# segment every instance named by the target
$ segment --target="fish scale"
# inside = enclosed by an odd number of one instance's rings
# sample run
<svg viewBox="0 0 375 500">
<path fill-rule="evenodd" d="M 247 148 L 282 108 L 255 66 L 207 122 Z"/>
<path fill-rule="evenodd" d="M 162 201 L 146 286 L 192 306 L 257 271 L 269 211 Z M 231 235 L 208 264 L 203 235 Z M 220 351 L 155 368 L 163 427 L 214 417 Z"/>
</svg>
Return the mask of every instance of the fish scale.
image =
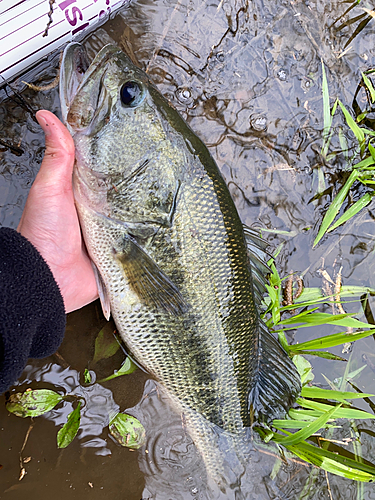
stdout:
<svg viewBox="0 0 375 500">
<path fill-rule="evenodd" d="M 254 289 L 249 253 L 242 224 L 227 187 L 206 147 L 150 82 L 146 74 L 132 64 L 128 57 L 114 46 L 103 47 L 89 67 L 82 45 L 72 43 L 65 51 L 62 64 L 60 87 L 63 115 L 76 144 L 76 160 L 73 183 L 77 208 L 87 249 L 96 269 L 100 296 L 105 314 L 111 313 L 119 332 L 135 358 L 159 381 L 176 409 L 185 415 L 189 432 L 205 460 L 207 471 L 219 484 L 222 480 L 225 458 L 219 449 L 218 428 L 226 435 L 228 454 L 232 446 L 241 459 L 241 448 L 247 429 L 255 419 L 269 421 L 285 413 L 300 392 L 300 382 L 294 365 L 259 317 L 254 291 L 258 301 L 264 287 L 264 247 L 250 232 L 246 233 L 256 251 L 255 266 L 256 284 Z M 79 81 L 78 87 L 68 89 L 71 80 Z M 76 70 L 88 65 L 85 75 Z"/>
</svg>

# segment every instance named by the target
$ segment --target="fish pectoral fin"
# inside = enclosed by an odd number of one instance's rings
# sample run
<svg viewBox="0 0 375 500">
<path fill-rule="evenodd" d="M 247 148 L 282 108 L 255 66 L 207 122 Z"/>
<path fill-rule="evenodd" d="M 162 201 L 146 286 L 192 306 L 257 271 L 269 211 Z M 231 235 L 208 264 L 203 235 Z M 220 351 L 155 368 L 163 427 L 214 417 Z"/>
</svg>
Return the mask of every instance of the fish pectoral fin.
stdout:
<svg viewBox="0 0 375 500">
<path fill-rule="evenodd" d="M 96 266 L 93 262 L 91 262 L 93 269 L 96 281 L 99 296 L 104 316 L 105 317 L 108 322 L 111 314 L 109 296 L 104 282 Z"/>
<path fill-rule="evenodd" d="M 181 294 L 177 287 L 142 248 L 128 235 L 117 241 L 114 247 L 114 254 L 116 259 L 121 266 L 129 282 L 130 287 L 138 296 L 142 302 L 152 308 L 160 309 L 171 314 L 178 315 L 183 314 L 187 309 L 187 304 Z"/>
</svg>

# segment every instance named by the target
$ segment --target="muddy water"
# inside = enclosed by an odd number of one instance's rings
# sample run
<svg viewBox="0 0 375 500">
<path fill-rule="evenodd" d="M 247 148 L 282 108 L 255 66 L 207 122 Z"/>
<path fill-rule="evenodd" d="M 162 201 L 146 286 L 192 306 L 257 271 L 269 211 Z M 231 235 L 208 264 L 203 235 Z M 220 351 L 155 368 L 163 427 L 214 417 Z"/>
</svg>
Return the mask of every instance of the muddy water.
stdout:
<svg viewBox="0 0 375 500">
<path fill-rule="evenodd" d="M 136 2 L 87 38 L 85 43 L 91 57 L 107 42 L 114 42 L 132 54 L 208 146 L 228 184 L 243 222 L 259 228 L 274 248 L 284 243 L 276 265 L 282 277 L 293 271 L 303 274 L 305 286 L 321 286 L 321 267 L 331 274 L 341 266 L 344 284 L 375 286 L 373 203 L 351 223 L 332 233 L 313 251 L 311 246 L 327 207 L 346 177 L 344 154 L 325 165 L 321 157 L 323 118 L 321 91 L 321 60 L 326 64 L 330 93 L 350 108 L 359 83 L 361 71 L 375 67 L 375 34 L 372 22 L 350 43 L 351 49 L 340 58 L 346 43 L 359 23 L 337 30 L 348 4 L 339 2 L 231 1 L 220 2 L 144 0 Z M 118 497 L 127 500 L 153 499 L 168 500 L 210 498 L 202 463 L 179 417 L 173 414 L 147 375 L 140 371 L 104 384 L 85 388 L 81 385 L 84 368 L 91 368 L 99 379 L 119 367 L 124 357 L 121 351 L 108 360 L 92 365 L 95 338 L 105 322 L 96 303 L 69 315 L 66 337 L 58 355 L 28 364 L 16 390 L 24 390 L 27 386 L 52 388 L 82 396 L 87 400 L 78 437 L 66 450 L 57 450 L 55 443 L 57 433 L 71 409 L 70 402 L 35 420 L 21 456 L 32 458 L 25 466 L 27 475 L 19 482 L 19 454 L 31 422 L 6 414 L 3 396 L 0 402 L 0 497 L 9 500 L 24 498 L 95 499 Z M 30 186 L 38 170 L 43 153 L 44 137 L 30 114 L 0 91 L 0 138 L 24 150 L 19 156 L 8 150 L 0 153 L 0 225 L 17 227 Z M 275 477 L 271 472 L 276 460 L 273 449 L 261 449 L 253 454 L 243 493 L 247 499 L 330 499 L 375 498 L 375 488 L 367 484 L 358 494 L 355 482 L 331 476 L 317 473 L 311 487 L 305 486 L 312 469 L 296 461 L 282 466 Z M 21 79 L 45 86 L 55 78 L 60 54 L 53 55 L 14 83 L 35 110 L 44 108 L 60 114 L 57 89 L 38 92 L 25 88 Z M 148 432 L 147 445 L 139 451 L 130 451 L 117 445 L 107 433 L 109 414 L 119 408 L 128 409 L 143 422 Z M 325 384 L 322 372 L 332 379 L 343 376 L 344 363 L 313 360 L 317 383 Z M 373 337 L 355 344 L 351 357 L 351 371 L 363 365 L 362 354 L 375 355 Z M 359 422 L 364 457 L 374 456 L 374 429 L 370 422 Z M 375 391 L 375 374 L 368 365 L 354 383 L 364 392 Z M 355 143 L 339 115 L 335 120 L 336 131 L 341 125 L 350 150 Z M 296 342 L 307 340 L 318 332 L 305 329 L 293 334 Z M 311 200 L 319 189 L 328 193 L 317 201 Z M 341 149 L 336 132 L 330 149 Z M 347 311 L 358 312 L 359 304 L 348 304 Z M 356 8 L 345 19 L 353 18 L 363 12 Z M 362 194 L 363 188 L 353 190 L 354 200 Z M 361 91 L 356 100 L 364 106 L 364 95 Z M 323 327 L 319 334 L 329 334 L 333 331 Z"/>
</svg>

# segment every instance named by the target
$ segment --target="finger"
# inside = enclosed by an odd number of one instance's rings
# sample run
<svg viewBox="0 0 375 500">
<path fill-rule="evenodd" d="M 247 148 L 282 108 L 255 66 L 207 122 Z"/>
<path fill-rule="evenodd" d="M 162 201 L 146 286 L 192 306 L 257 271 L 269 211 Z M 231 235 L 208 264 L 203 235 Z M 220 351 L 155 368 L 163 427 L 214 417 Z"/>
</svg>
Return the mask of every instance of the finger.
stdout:
<svg viewBox="0 0 375 500">
<path fill-rule="evenodd" d="M 34 183 L 48 187 L 55 186 L 59 186 L 60 190 L 65 191 L 66 188 L 71 189 L 71 180 L 74 161 L 74 143 L 70 134 L 66 128 L 54 114 L 46 110 L 41 110 L 36 113 L 36 117 L 45 134 L 45 140 L 46 148 L 44 157 L 41 166 Z"/>
</svg>

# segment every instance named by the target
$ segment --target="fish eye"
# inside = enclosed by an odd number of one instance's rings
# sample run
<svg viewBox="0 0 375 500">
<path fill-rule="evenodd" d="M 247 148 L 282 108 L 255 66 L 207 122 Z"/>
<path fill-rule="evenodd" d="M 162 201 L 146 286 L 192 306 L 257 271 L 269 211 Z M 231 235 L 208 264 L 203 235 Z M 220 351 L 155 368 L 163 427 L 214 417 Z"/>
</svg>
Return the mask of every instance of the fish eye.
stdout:
<svg viewBox="0 0 375 500">
<path fill-rule="evenodd" d="M 124 106 L 134 107 L 139 104 L 143 95 L 142 86 L 137 82 L 133 81 L 129 81 L 124 83 L 120 91 L 120 97 L 122 102 Z"/>
</svg>

